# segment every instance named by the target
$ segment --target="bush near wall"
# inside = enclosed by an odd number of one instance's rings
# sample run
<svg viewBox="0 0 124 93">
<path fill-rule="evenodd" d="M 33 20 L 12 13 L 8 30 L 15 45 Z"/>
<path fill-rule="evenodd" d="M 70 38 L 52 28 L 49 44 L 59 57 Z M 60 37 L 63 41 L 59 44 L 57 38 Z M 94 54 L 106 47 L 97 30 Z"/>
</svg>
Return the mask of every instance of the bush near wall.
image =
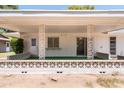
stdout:
<svg viewBox="0 0 124 93">
<path fill-rule="evenodd" d="M 12 38 L 10 43 L 13 50 L 16 54 L 23 53 L 24 48 L 23 39 L 19 38 L 16 38 L 14 37 Z"/>
<path fill-rule="evenodd" d="M 109 54 L 100 52 L 96 52 L 96 56 L 95 57 L 99 59 L 109 59 Z"/>
</svg>

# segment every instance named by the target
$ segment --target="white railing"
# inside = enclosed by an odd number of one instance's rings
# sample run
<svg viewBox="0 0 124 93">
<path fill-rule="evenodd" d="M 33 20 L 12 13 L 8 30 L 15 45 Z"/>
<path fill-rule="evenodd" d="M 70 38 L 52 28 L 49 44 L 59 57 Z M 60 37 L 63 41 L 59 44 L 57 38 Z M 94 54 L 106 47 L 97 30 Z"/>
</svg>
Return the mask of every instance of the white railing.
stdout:
<svg viewBox="0 0 124 93">
<path fill-rule="evenodd" d="M 68 74 L 73 73 L 77 74 L 81 73 L 85 73 L 102 74 L 110 74 L 116 72 L 118 72 L 124 74 L 124 60 L 0 60 L 0 73 L 5 74 L 5 73 L 10 74 L 20 74 L 24 73 L 31 74 L 54 74 L 59 73 Z"/>
</svg>

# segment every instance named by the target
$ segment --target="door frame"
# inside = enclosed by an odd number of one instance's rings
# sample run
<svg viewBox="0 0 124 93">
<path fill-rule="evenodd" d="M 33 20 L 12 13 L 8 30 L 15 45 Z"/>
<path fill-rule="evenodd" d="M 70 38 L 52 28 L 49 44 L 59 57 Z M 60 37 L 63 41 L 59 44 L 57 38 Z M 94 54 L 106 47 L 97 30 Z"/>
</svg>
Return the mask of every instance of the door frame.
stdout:
<svg viewBox="0 0 124 93">
<path fill-rule="evenodd" d="M 82 36 L 78 37 L 76 37 L 76 55 L 79 56 L 87 56 L 87 37 L 82 37 L 84 36 L 80 37 Z M 77 50 L 78 46 L 77 48 L 78 44 L 77 46 L 78 38 L 85 38 L 86 40 L 86 47 L 84 49 L 84 54 L 82 55 L 78 54 Z"/>
</svg>

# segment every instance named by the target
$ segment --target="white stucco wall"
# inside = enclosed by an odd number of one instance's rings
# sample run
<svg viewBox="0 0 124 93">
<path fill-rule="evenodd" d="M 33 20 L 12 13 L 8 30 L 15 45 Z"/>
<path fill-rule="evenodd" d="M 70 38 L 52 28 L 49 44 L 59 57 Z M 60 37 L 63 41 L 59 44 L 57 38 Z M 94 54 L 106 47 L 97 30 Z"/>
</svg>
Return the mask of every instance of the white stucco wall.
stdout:
<svg viewBox="0 0 124 93">
<path fill-rule="evenodd" d="M 53 30 L 52 28 L 50 33 L 48 30 L 51 30 L 47 28 L 45 36 L 46 44 L 45 42 L 46 52 L 45 51 L 46 55 L 47 56 L 75 56 L 77 55 L 76 51 L 77 53 L 77 43 L 76 41 L 77 37 L 86 37 L 86 33 L 78 32 L 76 33 L 73 31 L 72 32 L 74 33 L 70 33 L 71 31 L 68 31 L 66 33 L 65 29 L 64 32 L 61 32 L 61 30 L 64 30 L 60 28 L 60 32 L 58 28 L 57 31 L 54 32 L 54 28 Z M 96 34 L 95 32 L 93 39 L 94 37 L 94 46 L 93 44 L 94 49 L 94 53 L 99 52 L 105 53 L 109 54 L 109 44 L 110 46 L 109 41 L 110 43 L 109 38 L 111 36 L 116 36 L 117 40 L 116 38 L 117 45 L 116 43 L 117 55 L 119 55 L 124 56 L 124 33 L 112 33 L 106 34 L 100 33 Z M 24 52 L 29 52 L 35 55 L 38 55 L 38 41 L 39 40 L 38 35 L 38 31 L 34 31 L 36 32 L 29 32 L 21 33 L 21 38 L 25 39 L 24 40 L 24 48 L 25 46 Z M 59 43 L 60 49 L 53 50 L 47 49 L 48 47 L 47 43 L 48 43 L 47 41 L 48 37 L 59 37 Z M 37 42 L 36 44 L 37 44 L 36 46 L 31 46 L 31 40 L 32 38 L 36 38 Z M 124 32 L 124 31 L 120 31 L 123 32 Z M 72 30 L 74 29 L 70 29 Z M 76 30 L 75 28 L 74 30 Z"/>
<path fill-rule="evenodd" d="M 112 32 L 108 34 L 96 34 L 94 37 L 94 52 L 100 52 L 109 54 L 110 52 L 110 43 L 109 39 L 111 36 L 115 36 L 116 38 L 116 55 L 124 56 L 124 29 L 120 30 L 122 31 L 118 30 L 115 32 L 117 33 L 113 32 Z"/>
<path fill-rule="evenodd" d="M 77 37 L 86 37 L 86 33 L 83 32 L 86 32 L 86 28 L 84 28 L 81 26 L 82 27 L 78 26 L 68 26 L 62 27 L 64 26 L 59 26 L 55 27 L 55 26 L 53 27 L 46 27 L 46 32 L 45 37 L 46 43 L 45 41 L 46 53 L 45 51 L 46 56 L 76 56 L 77 54 L 77 41 L 76 43 Z M 19 34 L 21 34 L 21 38 L 25 39 L 24 40 L 24 52 L 29 52 L 35 55 L 38 55 L 38 41 L 39 43 L 38 39 L 39 41 L 38 34 L 38 30 L 30 32 L 29 32 L 27 28 L 25 32 L 24 33 L 24 28 L 22 33 Z M 48 49 L 48 44 L 47 46 L 48 41 L 48 37 L 59 37 L 59 45 L 60 49 L 56 49 L 52 50 Z M 37 44 L 37 46 L 31 46 L 31 40 L 32 38 L 36 38 Z"/>
<path fill-rule="evenodd" d="M 26 33 L 21 33 L 21 38 L 25 39 L 24 40 L 24 52 L 30 52 L 31 54 L 38 55 L 38 33 L 37 32 L 33 32 L 29 33 L 30 32 L 24 32 Z M 36 45 L 37 46 L 31 46 L 31 40 L 32 38 L 36 38 L 36 42 L 37 40 Z"/>
<path fill-rule="evenodd" d="M 122 29 L 109 33 L 109 36 L 116 36 L 116 51 L 117 55 L 124 56 L 124 29 Z"/>
<path fill-rule="evenodd" d="M 47 33 L 46 36 L 46 47 L 47 48 L 48 44 L 47 46 L 48 42 L 48 39 L 47 41 L 48 37 L 59 37 L 59 45 L 60 49 L 54 50 L 52 50 L 46 49 L 46 55 L 47 56 L 76 56 L 76 37 L 71 35 L 72 34 L 66 34 L 68 33 L 63 34 L 59 33 Z"/>
<path fill-rule="evenodd" d="M 82 33 L 46 33 L 46 38 L 45 36 L 46 44 L 45 42 L 46 52 L 46 56 L 76 56 L 77 54 L 77 41 L 76 43 L 77 37 L 86 37 L 86 34 Z M 24 45 L 25 49 L 24 47 L 24 52 L 29 52 L 35 55 L 38 55 L 38 33 L 34 32 L 36 33 L 23 33 L 21 36 L 22 39 L 23 37 L 24 41 Z M 60 49 L 56 49 L 50 50 L 52 49 L 47 49 L 48 47 L 48 37 L 59 37 L 59 45 Z M 36 38 L 37 42 L 37 46 L 31 46 L 31 40 L 32 38 Z"/>
<path fill-rule="evenodd" d="M 48 42 L 47 43 L 48 39 L 47 41 L 48 37 L 59 37 L 59 43 L 60 49 L 54 50 L 52 50 L 46 49 L 46 55 L 47 56 L 77 56 L 77 37 L 85 37 L 86 35 L 87 34 L 77 33 L 47 33 L 46 36 L 46 47 L 47 48 L 48 44 L 47 46 Z"/>
<path fill-rule="evenodd" d="M 99 34 L 101 33 L 97 34 L 94 36 L 94 53 L 98 52 L 105 53 L 109 54 L 109 36 L 106 34 Z"/>
<path fill-rule="evenodd" d="M 59 45 L 60 49 L 52 50 L 46 49 L 46 56 L 77 56 L 77 37 L 86 37 L 86 26 L 64 26 L 60 25 L 62 26 L 46 26 L 46 39 L 45 37 L 46 41 L 46 48 L 49 46 L 47 45 L 48 43 L 47 41 L 48 37 L 59 37 Z"/>
<path fill-rule="evenodd" d="M 77 55 L 76 51 L 77 53 L 76 46 L 77 48 L 77 43 L 76 41 L 77 37 L 84 37 L 87 35 L 80 33 L 75 34 L 77 33 L 46 33 L 46 39 L 45 37 L 46 43 L 45 42 L 46 52 L 46 56 L 75 56 Z M 27 33 L 24 37 L 23 35 L 24 42 L 25 52 L 29 52 L 35 55 L 38 55 L 38 33 L 32 33 L 28 34 Z M 100 52 L 109 54 L 109 37 L 114 35 L 110 35 L 102 34 L 104 35 L 100 35 L 94 36 L 94 53 L 96 52 Z M 124 36 L 120 35 L 122 36 L 116 36 L 116 41 L 117 39 L 116 44 L 117 42 L 116 47 L 117 55 L 119 55 L 124 56 Z M 48 37 L 59 37 L 59 43 L 60 49 L 57 49 L 53 50 L 47 49 L 48 47 L 47 48 L 48 40 L 47 42 Z M 32 38 L 36 38 L 37 42 L 37 46 L 31 46 L 31 40 Z"/>
<path fill-rule="evenodd" d="M 116 43 L 117 51 L 116 49 L 117 55 L 124 56 L 124 36 L 117 36 L 116 40 L 117 38 L 117 45 Z"/>
</svg>

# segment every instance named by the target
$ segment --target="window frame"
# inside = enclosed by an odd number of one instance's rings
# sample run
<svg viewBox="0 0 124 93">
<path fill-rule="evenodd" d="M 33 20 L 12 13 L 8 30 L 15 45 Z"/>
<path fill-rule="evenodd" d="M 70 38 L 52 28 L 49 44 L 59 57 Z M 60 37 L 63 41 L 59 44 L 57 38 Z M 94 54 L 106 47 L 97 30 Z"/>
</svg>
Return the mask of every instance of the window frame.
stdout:
<svg viewBox="0 0 124 93">
<path fill-rule="evenodd" d="M 110 41 L 110 54 L 112 55 L 116 55 L 116 48 L 117 38 L 114 36 L 112 36 L 108 39 L 110 39 L 109 43 Z"/>
<path fill-rule="evenodd" d="M 59 48 L 59 37 L 48 37 L 48 43 L 47 43 L 48 45 L 47 46 L 48 48 Z M 57 44 L 55 43 L 56 41 L 55 40 L 57 39 L 58 42 L 57 42 Z M 52 44 L 50 45 L 50 43 Z M 51 39 L 51 40 L 50 40 Z M 51 42 L 50 42 L 51 41 Z"/>
<path fill-rule="evenodd" d="M 31 38 L 31 45 L 32 47 L 37 46 L 37 43 L 36 40 L 37 42 L 36 38 Z M 34 41 L 35 41 L 35 42 L 34 43 Z"/>
<path fill-rule="evenodd" d="M 8 42 L 6 42 L 6 47 L 10 47 L 10 43 Z"/>
</svg>

